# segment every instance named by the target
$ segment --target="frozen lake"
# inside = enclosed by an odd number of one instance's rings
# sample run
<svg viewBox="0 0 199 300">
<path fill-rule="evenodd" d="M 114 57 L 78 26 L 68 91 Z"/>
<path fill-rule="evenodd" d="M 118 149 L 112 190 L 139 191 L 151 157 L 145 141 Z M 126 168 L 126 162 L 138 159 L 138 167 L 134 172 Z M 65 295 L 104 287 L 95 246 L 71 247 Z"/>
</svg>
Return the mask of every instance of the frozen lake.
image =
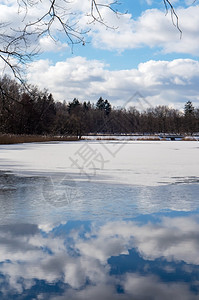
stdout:
<svg viewBox="0 0 199 300">
<path fill-rule="evenodd" d="M 124 299 L 199 299 L 199 263 L 198 259 L 199 243 L 199 167 L 199 142 L 167 141 L 93 141 L 21 144 L 17 145 L 0 145 L 0 279 L 0 299 L 7 299 Z"/>
</svg>

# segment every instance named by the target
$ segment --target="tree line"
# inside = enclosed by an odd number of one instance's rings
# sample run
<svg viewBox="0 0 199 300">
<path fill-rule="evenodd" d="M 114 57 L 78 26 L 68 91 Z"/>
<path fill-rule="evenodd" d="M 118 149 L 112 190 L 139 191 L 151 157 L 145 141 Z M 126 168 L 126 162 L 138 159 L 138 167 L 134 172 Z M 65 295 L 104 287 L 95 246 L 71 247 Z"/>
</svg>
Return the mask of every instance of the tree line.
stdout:
<svg viewBox="0 0 199 300">
<path fill-rule="evenodd" d="M 186 102 L 183 113 L 180 110 L 163 106 L 150 107 L 146 110 L 140 111 L 134 107 L 127 108 L 118 108 L 112 107 L 109 101 L 100 97 L 95 104 L 88 101 L 80 102 L 76 97 L 70 102 L 56 102 L 53 98 L 52 94 L 45 90 L 40 92 L 37 87 L 31 86 L 27 88 L 6 76 L 0 79 L 0 109 L 0 133 L 19 134 L 60 135 L 66 135 L 82 136 L 90 133 L 119 134 L 125 133 L 128 134 L 132 133 L 145 134 L 164 133 L 191 134 L 199 132 L 199 108 L 195 108 L 190 100 Z"/>
</svg>

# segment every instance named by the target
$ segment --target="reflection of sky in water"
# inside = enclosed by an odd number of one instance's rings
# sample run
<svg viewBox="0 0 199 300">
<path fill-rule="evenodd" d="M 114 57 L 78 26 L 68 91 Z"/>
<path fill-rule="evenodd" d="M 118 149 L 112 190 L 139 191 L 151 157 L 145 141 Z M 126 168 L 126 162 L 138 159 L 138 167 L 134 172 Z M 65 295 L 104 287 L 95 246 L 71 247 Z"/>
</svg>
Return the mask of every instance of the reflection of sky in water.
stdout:
<svg viewBox="0 0 199 300">
<path fill-rule="evenodd" d="M 181 215 L 173 217 L 162 215 L 148 215 L 146 219 L 139 218 L 123 221 L 110 221 L 102 224 L 86 221 L 72 221 L 54 226 L 26 224 L 0 225 L 0 241 L 1 245 L 0 252 L 1 261 L 0 266 L 0 299 L 7 299 L 118 299 L 199 299 L 199 259 L 198 254 L 199 248 L 198 215 L 192 214 Z"/>
<path fill-rule="evenodd" d="M 70 174 L 62 174 L 56 173 L 47 177 L 42 174 L 39 176 L 17 176 L 9 172 L 5 173 L 3 171 L 0 175 L 0 220 L 1 224 L 21 222 L 22 217 L 24 222 L 33 223 L 45 223 L 69 220 L 90 220 L 101 219 L 105 220 L 109 219 L 122 218 L 120 219 L 135 217 L 139 215 L 171 210 L 176 211 L 180 209 L 182 211 L 193 211 L 198 209 L 198 200 L 199 189 L 198 178 L 174 178 L 173 183 L 156 186 L 138 186 L 119 184 L 115 184 L 91 181 L 82 181 L 77 178 L 73 178 Z"/>
<path fill-rule="evenodd" d="M 152 299 L 180 299 L 184 300 L 199 299 L 199 227 L 198 198 L 199 186 L 197 177 L 173 178 L 172 182 L 158 186 L 139 186 L 115 184 L 79 180 L 70 174 L 61 175 L 57 173 L 47 177 L 42 173 L 38 176 L 16 176 L 9 172 L 5 173 L 0 172 L 0 299 L 4 300 L 13 299 L 47 299 L 54 300 L 103 299 L 107 300 Z"/>
</svg>

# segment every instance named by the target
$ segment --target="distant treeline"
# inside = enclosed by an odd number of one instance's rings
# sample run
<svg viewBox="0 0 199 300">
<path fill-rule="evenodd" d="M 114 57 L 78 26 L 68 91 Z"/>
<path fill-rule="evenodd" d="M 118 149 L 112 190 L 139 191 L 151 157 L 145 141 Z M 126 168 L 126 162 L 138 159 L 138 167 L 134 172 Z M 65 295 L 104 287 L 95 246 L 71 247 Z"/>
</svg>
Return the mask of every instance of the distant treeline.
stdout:
<svg viewBox="0 0 199 300">
<path fill-rule="evenodd" d="M 76 98 L 72 101 L 68 103 L 55 102 L 52 95 L 46 91 L 40 91 L 35 87 L 31 87 L 27 90 L 24 86 L 4 75 L 0 80 L 0 133 L 25 134 L 30 134 L 75 135 L 82 136 L 80 135 L 91 133 L 105 133 L 109 134 L 132 133 L 147 134 L 162 133 L 168 133 L 191 134 L 199 132 L 199 108 L 194 108 L 192 102 L 188 101 L 184 107 L 184 112 L 165 106 L 160 106 L 149 108 L 144 111 L 138 111 L 134 106 L 128 109 L 122 108 L 113 108 L 107 99 L 105 100 L 100 97 L 98 101 L 94 104 L 86 101 L 82 103 Z"/>
</svg>

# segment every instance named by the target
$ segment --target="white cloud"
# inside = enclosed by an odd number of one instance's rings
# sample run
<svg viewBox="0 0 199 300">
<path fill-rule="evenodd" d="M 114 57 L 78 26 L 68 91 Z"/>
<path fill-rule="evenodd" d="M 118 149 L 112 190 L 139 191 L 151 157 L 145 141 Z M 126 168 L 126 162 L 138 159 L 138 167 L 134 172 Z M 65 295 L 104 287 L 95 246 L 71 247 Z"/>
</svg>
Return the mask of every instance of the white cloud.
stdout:
<svg viewBox="0 0 199 300">
<path fill-rule="evenodd" d="M 187 100 L 191 99 L 197 107 L 199 99 L 198 92 L 199 70 L 199 62 L 191 59 L 178 59 L 171 61 L 150 61 L 139 64 L 137 69 L 110 71 L 105 63 L 95 60 L 88 60 L 82 57 L 74 57 L 61 62 L 61 61 L 53 65 L 49 60 L 40 60 L 31 64 L 28 71 L 28 80 L 33 84 L 37 85 L 41 88 L 47 88 L 53 94 L 55 99 L 61 101 L 65 100 L 70 102 L 75 96 L 81 101 L 87 100 L 96 101 L 101 96 L 106 97 L 113 105 L 123 105 L 134 93 L 138 91 L 153 105 L 172 105 L 182 108 Z"/>
<path fill-rule="evenodd" d="M 199 49 L 198 39 L 199 37 L 199 21 L 198 17 L 199 11 L 199 6 L 191 6 L 187 8 L 183 8 L 175 9 L 179 18 L 179 26 L 183 33 L 182 38 L 180 38 L 180 33 L 174 25 L 173 26 L 171 15 L 169 14 L 165 16 L 165 10 L 151 9 L 144 11 L 138 19 L 134 19 L 131 13 L 117 16 L 111 11 L 104 7 L 101 11 L 104 21 L 107 27 L 99 23 L 90 24 L 91 18 L 87 16 L 90 9 L 88 3 L 83 7 L 80 2 L 75 0 L 76 6 L 70 8 L 75 11 L 81 6 L 80 14 L 75 17 L 78 21 L 78 27 L 87 30 L 88 28 L 88 36 L 92 38 L 92 43 L 96 48 L 100 48 L 117 51 L 122 51 L 128 49 L 133 49 L 142 47 L 159 48 L 166 53 L 183 53 L 187 54 L 198 55 Z M 175 15 L 173 17 L 174 24 L 176 22 Z M 114 29 L 108 29 L 108 27 L 116 28 Z M 108 1 L 104 1 L 106 4 Z M 54 29 L 56 31 L 56 25 Z"/>
<path fill-rule="evenodd" d="M 28 81 L 42 88 L 48 88 L 53 94 L 56 100 L 72 100 L 75 96 L 82 100 L 87 100 L 96 101 L 101 96 L 106 98 L 116 105 L 123 105 L 137 90 L 153 105 L 163 104 L 168 105 L 174 105 L 181 108 L 186 100 L 191 100 L 197 104 L 199 98 L 197 88 L 199 78 L 198 69 L 198 61 L 186 59 L 178 59 L 170 62 L 166 61 L 150 61 L 140 64 L 137 69 L 133 69 L 116 71 L 110 71 L 105 63 L 95 60 L 91 60 L 81 57 L 74 57 L 64 61 L 60 61 L 53 65 L 49 60 L 39 60 L 32 63 L 28 71 Z M 199 29 L 199 6 L 186 8 L 181 8 L 177 10 L 180 20 L 180 25 L 183 32 L 183 36 L 180 40 L 178 30 L 174 27 L 171 21 L 170 15 L 165 16 L 165 12 L 155 9 L 146 10 L 138 19 L 133 19 L 131 14 L 122 15 L 118 18 L 107 9 L 102 8 L 102 12 L 108 25 L 119 26 L 117 30 L 107 30 L 107 28 L 98 24 L 92 25 L 94 30 L 88 33 L 91 38 L 91 41 L 96 47 L 120 51 L 148 46 L 156 48 L 157 46 L 167 52 L 189 53 L 198 55 L 199 51 L 198 35 Z M 17 8 L 16 1 L 12 1 L 12 5 L 8 6 L 0 4 L 0 17 L 2 21 L 11 22 L 15 29 L 21 26 L 24 15 L 24 10 L 18 15 L 16 14 Z M 55 43 L 48 37 L 42 36 L 39 41 L 39 46 L 43 52 L 62 52 L 68 49 L 67 44 L 62 41 Z M 83 28 L 88 28 L 88 17 L 85 13 L 89 11 L 89 2 L 85 1 L 83 7 L 79 0 L 70 3 L 71 10 L 78 10 L 80 14 L 79 17 L 79 26 Z M 45 11 L 47 2 L 38 3 L 36 7 L 31 8 L 30 13 L 27 17 L 31 20 L 38 19 L 38 11 L 40 14 Z M 52 33 L 58 27 L 54 26 Z M 3 2 L 8 5 L 8 1 Z M 106 0 L 102 3 L 107 3 Z"/>
<path fill-rule="evenodd" d="M 180 33 L 177 28 L 173 25 L 171 15 L 169 14 L 165 16 L 165 12 L 157 9 L 151 9 L 144 11 L 138 19 L 133 19 L 131 14 L 122 15 L 118 18 L 109 11 L 104 11 L 105 19 L 109 20 L 109 22 L 114 27 L 118 29 L 114 30 L 108 29 L 100 24 L 95 24 L 90 33 L 94 46 L 100 48 L 112 50 L 123 51 L 126 49 L 133 49 L 147 46 L 153 48 L 157 47 L 161 49 L 166 53 L 182 53 L 198 55 L 199 47 L 198 41 L 199 35 L 199 22 L 198 18 L 199 10 L 199 6 L 193 6 L 186 8 L 180 8 L 175 10 L 179 18 L 179 26 L 183 33 L 182 38 L 180 38 Z M 175 24 L 176 24 L 175 16 L 172 17 Z"/>
<path fill-rule="evenodd" d="M 51 37 L 47 36 L 44 36 L 40 38 L 39 43 L 39 48 L 41 52 L 57 52 L 66 51 L 67 48 L 69 48 L 68 44 L 64 43 L 62 43 L 59 41 L 54 41 Z"/>
<path fill-rule="evenodd" d="M 157 47 L 168 53 L 174 52 L 177 53 L 185 53 L 198 55 L 199 49 L 199 45 L 198 41 L 199 35 L 199 21 L 198 17 L 199 11 L 199 6 L 191 6 L 187 8 L 176 8 L 177 15 L 179 16 L 179 25 L 184 34 L 180 40 L 180 34 L 176 27 L 172 25 L 172 19 L 170 15 L 165 16 L 164 5 L 162 11 L 154 8 L 144 11 L 141 16 L 136 19 L 130 13 L 117 16 L 110 10 L 104 7 L 100 10 L 105 24 L 110 27 L 117 28 L 114 30 L 108 28 L 97 22 L 91 24 L 90 9 L 90 1 L 85 1 L 75 0 L 69 4 L 61 1 L 60 7 L 64 7 L 69 14 L 65 14 L 66 22 L 73 24 L 78 21 L 76 29 L 86 31 L 91 29 L 88 34 L 92 41 L 92 43 L 95 47 L 118 51 L 122 51 L 126 49 L 133 49 L 141 47 Z M 28 10 L 26 15 L 25 9 L 18 10 L 17 1 L 13 1 L 11 6 L 6 2 L 3 4 L 0 3 L 0 18 L 2 22 L 8 22 L 12 28 L 22 28 L 26 22 L 32 21 L 33 22 L 41 17 L 49 8 L 49 2 L 39 2 Z M 57 29 L 61 29 L 59 22 L 55 21 L 50 29 L 52 34 L 56 39 L 60 37 L 60 43 L 56 50 L 62 51 L 66 46 L 66 36 L 61 35 Z M 40 43 L 41 45 L 50 43 L 42 36 Z M 52 41 L 49 48 L 45 49 L 54 51 L 55 47 L 52 47 Z M 60 14 L 63 15 L 63 9 L 57 8 Z M 102 2 L 107 5 L 108 1 L 105 0 Z M 152 2 L 148 0 L 149 6 Z M 21 12 L 18 15 L 17 11 Z M 174 23 L 176 22 L 174 16 Z"/>
</svg>

